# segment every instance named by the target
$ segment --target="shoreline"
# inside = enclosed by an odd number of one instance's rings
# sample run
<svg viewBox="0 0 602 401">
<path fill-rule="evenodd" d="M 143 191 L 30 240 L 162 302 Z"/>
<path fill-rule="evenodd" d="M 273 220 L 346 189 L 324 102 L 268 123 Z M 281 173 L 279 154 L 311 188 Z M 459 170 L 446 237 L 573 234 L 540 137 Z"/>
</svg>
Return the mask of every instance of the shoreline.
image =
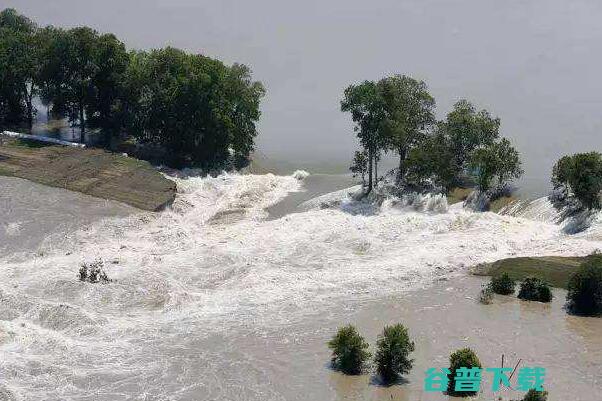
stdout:
<svg viewBox="0 0 602 401">
<path fill-rule="evenodd" d="M 118 201 L 142 210 L 153 211 L 163 210 L 175 200 L 176 184 L 165 177 L 147 162 L 100 149 L 72 147 L 3 137 L 0 143 L 0 175 L 20 178 L 48 186 L 66 189 L 99 198 Z"/>
</svg>

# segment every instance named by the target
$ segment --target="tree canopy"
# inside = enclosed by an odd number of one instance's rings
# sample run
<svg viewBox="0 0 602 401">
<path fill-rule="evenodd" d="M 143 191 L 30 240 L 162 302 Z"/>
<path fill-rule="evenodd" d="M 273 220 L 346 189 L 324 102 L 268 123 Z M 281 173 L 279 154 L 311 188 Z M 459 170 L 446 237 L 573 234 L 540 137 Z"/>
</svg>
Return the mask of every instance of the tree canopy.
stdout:
<svg viewBox="0 0 602 401">
<path fill-rule="evenodd" d="M 487 110 L 478 110 L 467 100 L 459 100 L 443 121 L 435 122 L 435 100 L 429 93 L 425 83 L 403 75 L 395 75 L 376 81 L 365 81 L 360 84 L 349 86 L 345 91 L 341 106 L 342 111 L 349 112 L 354 123 L 354 130 L 364 151 L 356 152 L 351 168 L 354 173 L 360 172 L 363 161 L 360 155 L 366 154 L 368 179 L 367 192 L 371 191 L 373 185 L 374 167 L 382 152 L 395 152 L 399 158 L 396 180 L 400 186 L 414 188 L 439 188 L 445 191 L 455 186 L 464 185 L 467 180 L 475 182 L 479 190 L 485 191 L 496 185 L 503 188 L 509 182 L 521 176 L 522 172 L 519 154 L 509 141 L 499 135 L 500 119 L 492 117 Z"/>
<path fill-rule="evenodd" d="M 103 133 L 105 146 L 111 146 L 111 138 L 130 135 L 143 142 L 161 146 L 169 157 L 165 162 L 180 166 L 188 165 L 210 168 L 223 167 L 226 160 L 233 162 L 237 168 L 247 164 L 257 133 L 256 124 L 260 116 L 260 102 L 265 93 L 264 85 L 252 80 L 250 68 L 242 64 L 226 65 L 220 61 L 198 54 L 192 54 L 170 47 L 146 52 L 126 50 L 125 46 L 113 33 L 102 34 L 88 27 L 65 29 L 53 27 L 38 28 L 34 23 L 11 8 L 0 12 L 0 127 L 32 127 L 35 111 L 33 100 L 37 95 L 54 118 L 67 118 L 72 125 L 80 128 L 80 141 L 85 141 L 87 132 L 91 130 Z"/>
<path fill-rule="evenodd" d="M 574 196 L 580 203 L 583 208 L 594 210 L 598 210 L 602 208 L 602 204 L 600 198 L 600 193 L 602 190 L 602 154 L 595 152 L 590 152 L 564 156 L 558 160 L 553 168 L 551 181 L 555 188 L 566 192 L 566 196 Z"/>
</svg>

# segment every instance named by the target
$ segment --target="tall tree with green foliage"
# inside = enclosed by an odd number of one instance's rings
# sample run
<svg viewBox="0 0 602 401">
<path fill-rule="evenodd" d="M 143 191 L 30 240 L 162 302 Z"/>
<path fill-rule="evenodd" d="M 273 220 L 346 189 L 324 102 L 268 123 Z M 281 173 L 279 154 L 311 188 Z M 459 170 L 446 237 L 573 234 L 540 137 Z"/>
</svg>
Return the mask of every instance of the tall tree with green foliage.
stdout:
<svg viewBox="0 0 602 401">
<path fill-rule="evenodd" d="M 486 146 L 477 148 L 472 152 L 468 163 L 472 173 L 475 177 L 479 191 L 485 191 L 491 188 L 494 181 L 496 179 L 498 187 L 503 187 L 510 181 L 520 177 L 523 172 L 518 151 L 514 148 L 505 137 L 501 141 L 491 143 Z"/>
<path fill-rule="evenodd" d="M 427 86 L 423 81 L 419 81 L 404 75 L 396 75 L 379 80 L 377 85 L 384 109 L 384 116 L 380 128 L 388 146 L 399 155 L 399 167 L 397 179 L 400 183 L 405 177 L 405 162 L 410 150 L 424 140 L 428 130 L 435 122 L 434 112 L 435 104 L 434 98 L 429 94 Z"/>
<path fill-rule="evenodd" d="M 19 14 L 13 9 L 7 9 L 0 12 L 0 125 L 9 126 L 18 126 L 25 121 L 30 131 L 32 126 L 35 113 L 33 102 L 38 86 L 39 45 L 36 25 L 29 19 Z"/>
<path fill-rule="evenodd" d="M 225 96 L 227 101 L 228 127 L 230 134 L 230 139 L 231 147 L 234 153 L 234 162 L 236 168 L 241 168 L 248 165 L 251 152 L 254 150 L 254 140 L 257 135 L 257 129 L 256 124 L 261 115 L 260 108 L 260 102 L 265 94 L 265 89 L 262 83 L 257 81 L 252 81 L 251 70 L 246 65 L 236 63 L 227 70 L 225 85 Z"/>
<path fill-rule="evenodd" d="M 99 128 L 105 135 L 105 142 L 109 144 L 111 137 L 120 131 L 124 124 L 124 108 L 123 104 L 125 93 L 124 77 L 129 61 L 129 57 L 124 44 L 112 34 L 103 34 L 96 38 L 92 56 L 95 70 L 91 76 L 92 92 L 92 98 L 86 103 L 85 113 L 88 118 L 87 122 L 90 128 Z"/>
<path fill-rule="evenodd" d="M 426 187 L 430 185 L 441 188 L 445 191 L 450 190 L 456 180 L 456 171 L 453 166 L 453 155 L 446 137 L 441 131 L 435 134 L 426 138 L 417 146 L 411 150 L 405 162 L 406 176 L 406 180 L 408 184 L 420 187 Z"/>
<path fill-rule="evenodd" d="M 345 89 L 344 93 L 344 97 L 341 103 L 341 110 L 344 112 L 350 112 L 352 119 L 355 124 L 354 129 L 360 141 L 368 156 L 368 184 L 367 193 L 371 193 L 373 186 L 373 169 L 375 158 L 379 152 L 384 146 L 385 142 L 382 133 L 381 128 L 385 117 L 382 97 L 380 96 L 378 87 L 373 81 L 365 81 L 357 85 L 352 85 Z"/>
<path fill-rule="evenodd" d="M 456 171 L 457 177 L 466 170 L 468 166 L 470 155 L 478 148 L 484 148 L 491 144 L 499 137 L 500 119 L 492 117 L 489 112 L 485 110 L 477 111 L 473 104 L 463 98 L 455 104 L 453 110 L 447 114 L 446 119 L 438 124 L 439 131 L 443 131 L 447 139 L 450 150 L 453 154 L 453 167 Z"/>
<path fill-rule="evenodd" d="M 172 159 L 170 163 L 175 166 L 193 165 L 205 168 L 223 167 L 229 158 L 232 150 L 239 164 L 247 159 L 253 147 L 253 140 L 256 134 L 255 123 L 259 117 L 259 102 L 264 93 L 263 85 L 250 79 L 250 70 L 239 65 L 229 68 L 219 61 L 200 55 L 191 55 L 172 47 L 148 52 L 138 52 L 130 54 L 130 62 L 126 73 L 127 109 L 130 117 L 128 126 L 131 133 L 142 141 L 158 144 L 169 150 Z"/>
<path fill-rule="evenodd" d="M 574 155 L 562 157 L 555 165 L 552 172 L 552 182 L 554 187 L 558 189 L 562 187 L 568 194 L 572 194 L 580 203 L 584 208 L 592 210 L 598 210 L 602 208 L 602 203 L 600 199 L 600 193 L 602 190 L 602 154 L 595 152 L 579 153 Z"/>
<path fill-rule="evenodd" d="M 88 124 L 86 110 L 90 109 L 95 100 L 95 94 L 94 79 L 98 69 L 97 61 L 95 57 L 98 43 L 98 32 L 88 27 L 77 27 L 68 31 L 68 42 L 66 52 L 66 57 L 63 61 L 63 66 L 65 73 L 65 80 L 60 83 L 62 90 L 62 97 L 61 101 L 64 102 L 64 109 L 69 120 L 73 124 L 77 124 L 80 129 L 80 142 L 84 142 L 85 138 L 87 123 Z"/>
</svg>

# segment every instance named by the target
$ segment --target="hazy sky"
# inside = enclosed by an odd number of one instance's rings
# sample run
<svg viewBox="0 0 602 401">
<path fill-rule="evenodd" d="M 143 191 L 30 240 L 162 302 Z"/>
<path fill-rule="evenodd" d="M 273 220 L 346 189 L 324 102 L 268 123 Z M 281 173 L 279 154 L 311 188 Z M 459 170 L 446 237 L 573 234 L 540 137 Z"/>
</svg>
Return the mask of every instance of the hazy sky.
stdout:
<svg viewBox="0 0 602 401">
<path fill-rule="evenodd" d="M 264 154 L 278 159 L 347 162 L 356 145 L 349 118 L 338 110 L 341 93 L 348 84 L 365 79 L 377 79 L 387 74 L 401 73 L 425 80 L 436 99 L 439 117 L 443 117 L 458 98 L 465 97 L 501 118 L 503 134 L 511 138 L 524 156 L 527 179 L 547 176 L 553 162 L 563 153 L 595 149 L 600 150 L 602 137 L 602 2 L 595 0 L 406 0 L 369 1 L 347 0 L 298 1 L 272 0 L 239 1 L 223 0 L 102 0 L 0 0 L 0 6 L 16 8 L 42 25 L 51 24 L 64 26 L 89 25 L 101 31 L 116 33 L 129 47 L 150 48 L 171 45 L 222 59 L 229 63 L 236 61 L 249 65 L 268 90 L 262 109 L 259 145 Z"/>
</svg>

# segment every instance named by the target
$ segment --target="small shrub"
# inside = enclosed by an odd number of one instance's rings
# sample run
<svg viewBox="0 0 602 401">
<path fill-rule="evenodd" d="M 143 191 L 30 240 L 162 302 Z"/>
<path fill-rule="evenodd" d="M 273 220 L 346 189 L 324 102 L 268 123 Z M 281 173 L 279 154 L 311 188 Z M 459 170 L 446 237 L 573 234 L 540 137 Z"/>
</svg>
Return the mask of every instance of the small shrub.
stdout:
<svg viewBox="0 0 602 401">
<path fill-rule="evenodd" d="M 486 284 L 488 285 L 483 285 L 483 286 L 479 294 L 479 302 L 480 302 L 487 305 L 492 303 L 494 294 L 492 287 L 490 284 Z"/>
<path fill-rule="evenodd" d="M 570 309 L 577 313 L 588 314 L 592 315 L 602 313 L 602 256 L 594 255 L 581 265 L 577 271 L 570 278 L 568 285 L 567 301 Z"/>
<path fill-rule="evenodd" d="M 502 274 L 498 276 L 492 277 L 491 282 L 490 281 L 492 292 L 503 295 L 510 295 L 514 293 L 515 289 L 515 280 L 511 279 L 507 272 Z"/>
<path fill-rule="evenodd" d="M 472 396 L 477 394 L 477 392 L 465 391 L 455 391 L 455 378 L 457 369 L 463 367 L 468 369 L 477 367 L 482 369 L 482 366 L 476 354 L 470 348 L 465 348 L 456 351 L 450 355 L 450 373 L 448 376 L 448 387 L 447 391 L 448 395 L 464 397 L 467 396 Z"/>
<path fill-rule="evenodd" d="M 395 380 L 399 376 L 409 372 L 412 368 L 413 360 L 409 358 L 409 354 L 415 350 L 415 344 L 410 339 L 407 329 L 401 324 L 391 326 L 386 326 L 377 341 L 377 349 L 374 360 L 377 372 L 385 382 L 390 382 Z"/>
<path fill-rule="evenodd" d="M 332 351 L 332 363 L 334 367 L 347 374 L 360 374 L 366 362 L 371 356 L 368 350 L 369 345 L 357 331 L 354 326 L 349 325 L 339 329 L 336 335 L 328 342 L 328 346 Z"/>
<path fill-rule="evenodd" d="M 522 401 L 547 401 L 548 392 L 544 391 L 537 391 L 533 389 L 530 389 L 526 394 L 523 399 Z"/>
<path fill-rule="evenodd" d="M 107 283 L 111 281 L 104 270 L 104 265 L 102 260 L 99 259 L 89 264 L 83 263 L 80 269 L 78 276 L 80 281 L 91 283 Z"/>
<path fill-rule="evenodd" d="M 518 298 L 525 300 L 533 301 L 546 302 L 551 302 L 553 296 L 550 288 L 548 284 L 537 278 L 533 277 L 528 277 L 521 282 L 520 287 Z"/>
</svg>

